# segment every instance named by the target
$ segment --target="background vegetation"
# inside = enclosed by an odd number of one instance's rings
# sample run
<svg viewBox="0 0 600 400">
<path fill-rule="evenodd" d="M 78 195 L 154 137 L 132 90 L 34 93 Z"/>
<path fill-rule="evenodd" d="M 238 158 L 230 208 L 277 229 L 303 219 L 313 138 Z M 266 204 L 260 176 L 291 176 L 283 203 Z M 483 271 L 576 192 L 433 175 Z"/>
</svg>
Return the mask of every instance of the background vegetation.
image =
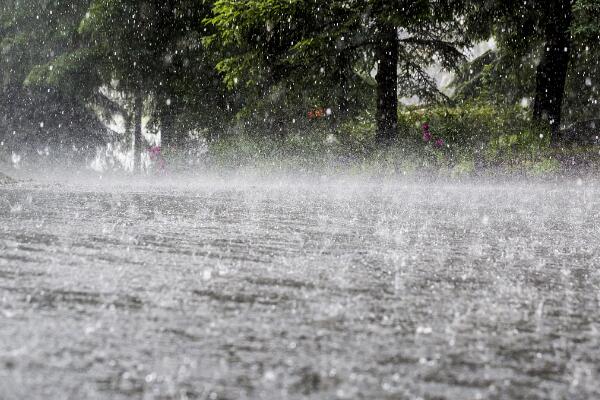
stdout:
<svg viewBox="0 0 600 400">
<path fill-rule="evenodd" d="M 225 167 L 261 162 L 300 163 L 320 167 L 330 164 L 364 166 L 375 160 L 378 167 L 407 171 L 436 169 L 460 174 L 496 166 L 534 171 L 555 170 L 567 165 L 596 165 L 597 151 L 593 148 L 600 134 L 598 94 L 600 0 L 471 1 L 295 0 L 5 0 L 0 7 L 0 151 L 6 159 L 13 154 L 58 155 L 63 158 L 89 159 L 103 143 L 118 142 L 133 149 L 134 170 L 151 144 L 141 133 L 160 133 L 161 154 L 175 162 L 176 155 L 201 152 L 205 161 Z M 455 74 L 451 86 L 440 88 L 436 78 L 440 71 Z M 493 43 L 483 54 L 473 58 L 472 48 L 482 42 Z M 428 122 L 431 141 L 422 131 Z"/>
</svg>

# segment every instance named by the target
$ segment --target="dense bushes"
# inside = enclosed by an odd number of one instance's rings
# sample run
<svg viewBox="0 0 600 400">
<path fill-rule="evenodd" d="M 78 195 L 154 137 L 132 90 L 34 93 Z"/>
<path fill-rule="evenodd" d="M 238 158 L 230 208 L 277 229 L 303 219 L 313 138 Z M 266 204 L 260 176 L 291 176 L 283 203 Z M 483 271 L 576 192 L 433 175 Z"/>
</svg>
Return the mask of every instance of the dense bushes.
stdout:
<svg viewBox="0 0 600 400">
<path fill-rule="evenodd" d="M 400 130 L 416 137 L 420 137 L 421 126 L 422 122 L 428 122 L 431 127 L 433 133 L 441 137 L 452 146 L 462 148 L 477 146 L 488 143 L 492 139 L 505 135 L 517 135 L 529 129 L 530 123 L 526 111 L 517 107 L 504 107 L 488 104 L 465 104 L 460 106 L 452 107 L 442 106 L 418 109 L 408 109 L 400 112 Z"/>
<path fill-rule="evenodd" d="M 408 109 L 400 112 L 401 130 L 404 136 L 417 142 L 422 141 L 421 126 L 424 122 L 428 122 L 433 135 L 442 138 L 446 145 L 445 151 L 448 159 L 448 164 L 471 163 L 475 165 L 491 166 L 502 164 L 521 163 L 525 161 L 536 161 L 544 156 L 544 150 L 548 149 L 550 136 L 547 129 L 532 123 L 526 110 L 518 106 L 508 107 L 481 103 L 479 104 L 466 104 L 452 107 L 442 106 L 420 109 Z"/>
<path fill-rule="evenodd" d="M 250 133 L 243 130 L 211 142 L 208 153 L 211 161 L 221 166 L 271 165 L 281 169 L 286 167 L 316 169 L 332 167 L 367 169 L 382 172 L 389 171 L 407 173 L 438 173 L 443 170 L 452 175 L 463 175 L 482 170 L 499 168 L 530 173 L 540 173 L 557 170 L 560 166 L 559 161 L 569 150 L 558 150 L 550 147 L 548 131 L 532 123 L 526 110 L 520 107 L 503 107 L 487 104 L 463 104 L 459 106 L 407 107 L 399 110 L 399 139 L 393 145 L 382 148 L 376 147 L 374 116 L 366 111 L 343 121 L 325 118 L 318 121 L 299 121 L 289 126 L 286 135 L 280 135 L 276 132 Z M 423 138 L 423 125 L 427 122 L 433 139 L 426 143 Z M 443 145 L 435 145 L 436 138 L 443 138 Z"/>
</svg>

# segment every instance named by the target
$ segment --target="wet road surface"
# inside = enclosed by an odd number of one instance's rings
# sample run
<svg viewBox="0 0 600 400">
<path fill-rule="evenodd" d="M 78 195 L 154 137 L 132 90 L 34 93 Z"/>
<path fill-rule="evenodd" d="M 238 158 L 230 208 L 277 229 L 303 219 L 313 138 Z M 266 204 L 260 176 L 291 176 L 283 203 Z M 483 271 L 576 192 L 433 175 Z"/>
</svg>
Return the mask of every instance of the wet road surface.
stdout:
<svg viewBox="0 0 600 400">
<path fill-rule="evenodd" d="M 592 182 L 419 184 L 396 181 L 369 183 L 350 178 L 310 183 L 291 180 L 168 184 L 39 185 L 24 183 L 0 187 L 0 399 L 583 399 L 600 398 L 600 245 L 600 184 Z"/>
</svg>

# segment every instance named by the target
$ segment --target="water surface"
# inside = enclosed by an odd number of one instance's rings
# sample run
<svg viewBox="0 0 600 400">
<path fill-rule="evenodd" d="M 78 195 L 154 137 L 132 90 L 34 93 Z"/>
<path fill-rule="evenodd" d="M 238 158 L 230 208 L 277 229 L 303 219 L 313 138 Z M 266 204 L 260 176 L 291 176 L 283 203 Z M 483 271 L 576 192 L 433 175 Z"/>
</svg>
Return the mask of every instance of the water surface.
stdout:
<svg viewBox="0 0 600 400">
<path fill-rule="evenodd" d="M 599 253 L 600 187 L 595 181 L 518 182 L 417 183 L 391 179 L 377 182 L 354 178 L 288 179 L 189 180 L 177 182 L 111 182 L 8 185 L 0 188 L 0 399 L 418 399 L 584 399 L 600 397 Z"/>
</svg>

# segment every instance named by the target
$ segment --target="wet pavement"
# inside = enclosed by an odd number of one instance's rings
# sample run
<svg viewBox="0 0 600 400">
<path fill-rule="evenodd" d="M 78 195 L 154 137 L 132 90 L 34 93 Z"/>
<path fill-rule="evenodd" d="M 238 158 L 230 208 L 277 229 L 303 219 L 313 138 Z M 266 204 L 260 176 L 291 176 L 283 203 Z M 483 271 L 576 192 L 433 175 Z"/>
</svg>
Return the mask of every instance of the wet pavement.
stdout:
<svg viewBox="0 0 600 400">
<path fill-rule="evenodd" d="M 600 184 L 594 181 L 425 183 L 389 179 L 377 182 L 354 178 L 320 179 L 315 183 L 291 178 L 276 179 L 192 181 L 44 185 L 29 183 L 0 186 L 0 399 L 537 399 L 600 399 L 600 246 Z"/>
</svg>

